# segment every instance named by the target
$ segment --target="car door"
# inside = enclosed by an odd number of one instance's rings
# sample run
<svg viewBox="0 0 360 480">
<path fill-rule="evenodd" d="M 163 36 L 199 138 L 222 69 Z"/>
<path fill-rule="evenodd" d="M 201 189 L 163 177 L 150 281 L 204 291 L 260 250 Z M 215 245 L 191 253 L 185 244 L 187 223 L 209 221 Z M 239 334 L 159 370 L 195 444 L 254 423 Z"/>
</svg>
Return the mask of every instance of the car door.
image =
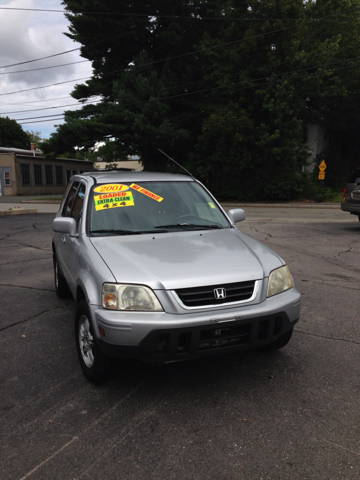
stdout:
<svg viewBox="0 0 360 480">
<path fill-rule="evenodd" d="M 63 273 L 70 288 L 73 292 L 76 287 L 76 279 L 79 266 L 79 239 L 76 237 L 71 237 L 67 234 L 60 234 L 61 238 L 59 242 L 58 251 L 61 263 Z M 77 230 L 79 233 L 79 228 L 83 213 L 83 207 L 86 190 L 86 185 L 82 182 L 74 182 L 70 190 L 68 199 L 65 203 L 63 211 L 63 216 L 67 217 L 71 217 L 75 219 L 77 226 Z"/>
</svg>

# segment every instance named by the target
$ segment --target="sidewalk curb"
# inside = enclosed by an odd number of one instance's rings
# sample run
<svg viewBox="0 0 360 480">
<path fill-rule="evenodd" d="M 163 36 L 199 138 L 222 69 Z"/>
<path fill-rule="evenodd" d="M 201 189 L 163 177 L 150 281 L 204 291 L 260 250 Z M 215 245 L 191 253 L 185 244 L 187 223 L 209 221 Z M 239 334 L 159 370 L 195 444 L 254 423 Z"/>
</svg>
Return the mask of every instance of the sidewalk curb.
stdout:
<svg viewBox="0 0 360 480">
<path fill-rule="evenodd" d="M 14 215 L 31 214 L 37 214 L 39 210 L 35 209 L 14 209 L 12 210 L 0 211 L 0 216 L 10 216 Z"/>
<path fill-rule="evenodd" d="M 54 204 L 59 205 L 61 204 L 61 200 L 38 200 L 34 199 L 36 200 L 31 200 L 21 201 L 22 204 L 47 204 L 51 205 Z"/>
</svg>

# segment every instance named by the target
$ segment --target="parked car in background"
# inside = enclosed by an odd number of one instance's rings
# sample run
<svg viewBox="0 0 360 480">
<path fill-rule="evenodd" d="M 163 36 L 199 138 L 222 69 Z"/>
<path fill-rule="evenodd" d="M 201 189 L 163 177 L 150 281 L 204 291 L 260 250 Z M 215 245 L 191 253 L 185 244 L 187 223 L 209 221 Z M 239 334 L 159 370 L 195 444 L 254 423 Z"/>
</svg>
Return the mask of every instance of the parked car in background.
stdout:
<svg viewBox="0 0 360 480">
<path fill-rule="evenodd" d="M 237 229 L 235 223 L 246 219 L 243 209 L 233 209 L 227 214 L 203 185 L 192 177 L 160 173 L 108 171 L 86 173 L 72 177 L 53 225 L 54 234 L 52 243 L 56 293 L 62 298 L 69 290 L 77 303 L 75 318 L 75 338 L 79 360 L 84 374 L 92 382 L 100 382 L 107 373 L 111 357 L 131 357 L 158 363 L 250 349 L 274 350 L 284 347 L 289 341 L 300 314 L 301 295 L 294 287 L 292 276 L 285 261 L 270 249 Z"/>
<path fill-rule="evenodd" d="M 360 167 L 353 172 L 348 181 L 344 190 L 344 202 L 341 203 L 341 209 L 346 212 L 348 212 L 353 215 L 357 215 L 360 222 Z"/>
</svg>

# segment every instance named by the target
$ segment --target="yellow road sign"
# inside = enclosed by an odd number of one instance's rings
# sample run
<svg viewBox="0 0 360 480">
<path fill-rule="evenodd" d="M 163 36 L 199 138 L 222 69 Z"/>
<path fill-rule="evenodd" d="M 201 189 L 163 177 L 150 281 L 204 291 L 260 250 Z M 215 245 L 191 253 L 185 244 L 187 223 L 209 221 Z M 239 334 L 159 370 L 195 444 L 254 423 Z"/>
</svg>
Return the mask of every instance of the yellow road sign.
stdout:
<svg viewBox="0 0 360 480">
<path fill-rule="evenodd" d="M 320 180 L 324 180 L 325 178 L 325 172 L 319 172 L 318 179 Z"/>
<path fill-rule="evenodd" d="M 325 160 L 322 160 L 321 165 L 320 163 L 319 168 L 320 172 L 324 172 L 327 167 L 326 162 L 325 164 Z"/>
</svg>

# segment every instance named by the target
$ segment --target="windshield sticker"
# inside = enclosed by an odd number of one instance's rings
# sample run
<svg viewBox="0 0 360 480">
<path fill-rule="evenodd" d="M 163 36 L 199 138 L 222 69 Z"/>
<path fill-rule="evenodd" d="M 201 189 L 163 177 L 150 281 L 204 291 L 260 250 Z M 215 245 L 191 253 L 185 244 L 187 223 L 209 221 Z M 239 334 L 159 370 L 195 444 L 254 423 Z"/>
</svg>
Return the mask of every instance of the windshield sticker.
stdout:
<svg viewBox="0 0 360 480">
<path fill-rule="evenodd" d="M 112 208 L 117 207 L 134 206 L 134 201 L 133 196 L 131 191 L 127 192 L 122 192 L 106 193 L 102 195 L 94 196 L 95 206 L 96 211 L 102 210 L 106 210 Z"/>
<path fill-rule="evenodd" d="M 131 188 L 153 199 L 157 201 L 157 202 L 161 202 L 163 199 L 163 198 L 144 188 L 140 186 L 133 183 L 133 184 L 130 185 L 130 189 Z"/>
<path fill-rule="evenodd" d="M 129 187 L 128 185 L 118 184 L 104 184 L 106 185 L 101 185 L 95 188 L 94 191 L 94 192 L 101 193 L 106 193 L 113 192 L 124 191 L 129 189 Z"/>
<path fill-rule="evenodd" d="M 209 202 L 209 206 L 213 209 L 216 209 L 215 205 L 211 202 Z"/>
</svg>

